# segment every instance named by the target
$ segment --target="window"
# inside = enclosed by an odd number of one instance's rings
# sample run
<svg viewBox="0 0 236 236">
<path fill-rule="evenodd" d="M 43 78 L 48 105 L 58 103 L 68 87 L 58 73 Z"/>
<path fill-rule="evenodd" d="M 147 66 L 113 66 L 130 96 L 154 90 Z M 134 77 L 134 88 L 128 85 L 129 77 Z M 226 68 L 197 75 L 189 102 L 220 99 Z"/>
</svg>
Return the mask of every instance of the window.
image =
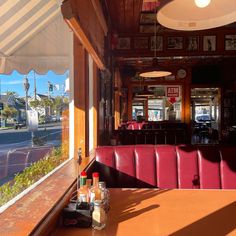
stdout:
<svg viewBox="0 0 236 236">
<path fill-rule="evenodd" d="M 143 103 L 133 103 L 132 108 L 132 119 L 135 120 L 145 120 L 144 107 Z"/>
<path fill-rule="evenodd" d="M 163 104 L 163 99 L 149 99 L 148 102 L 148 120 L 151 121 L 160 121 L 164 119 Z"/>
<path fill-rule="evenodd" d="M 57 75 L 50 71 L 45 75 L 39 75 L 31 71 L 27 76 L 22 75 L 15 71 L 10 75 L 0 75 L 1 84 L 0 101 L 3 105 L 0 115 L 1 124 L 0 131 L 0 187 L 9 183 L 10 193 L 6 196 L 2 194 L 6 193 L 0 188 L 1 199 L 0 200 L 0 206 L 4 204 L 16 195 L 64 162 L 69 156 L 69 121 L 69 98 L 67 93 L 65 93 L 65 82 L 68 72 L 61 75 Z M 25 187 L 14 186 L 16 180 Z"/>
</svg>

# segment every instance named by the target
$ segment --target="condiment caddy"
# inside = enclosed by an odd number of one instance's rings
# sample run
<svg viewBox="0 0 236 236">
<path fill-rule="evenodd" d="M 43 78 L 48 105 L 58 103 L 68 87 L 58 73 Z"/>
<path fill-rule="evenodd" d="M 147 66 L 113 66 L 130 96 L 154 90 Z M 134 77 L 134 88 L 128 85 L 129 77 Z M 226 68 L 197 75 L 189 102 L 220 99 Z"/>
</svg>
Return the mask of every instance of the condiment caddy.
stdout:
<svg viewBox="0 0 236 236">
<path fill-rule="evenodd" d="M 99 230 L 103 229 L 106 225 L 107 217 L 107 213 L 109 209 L 110 199 L 109 191 L 106 187 L 105 182 L 99 182 L 99 173 L 95 171 L 92 175 L 93 179 L 91 186 L 91 180 L 87 179 L 87 175 L 85 171 L 82 171 L 80 175 L 79 184 L 77 188 L 77 194 L 76 199 L 72 199 L 68 205 L 63 209 L 62 216 L 63 226 L 72 226 L 84 228 L 91 227 L 91 225 L 94 229 Z"/>
</svg>

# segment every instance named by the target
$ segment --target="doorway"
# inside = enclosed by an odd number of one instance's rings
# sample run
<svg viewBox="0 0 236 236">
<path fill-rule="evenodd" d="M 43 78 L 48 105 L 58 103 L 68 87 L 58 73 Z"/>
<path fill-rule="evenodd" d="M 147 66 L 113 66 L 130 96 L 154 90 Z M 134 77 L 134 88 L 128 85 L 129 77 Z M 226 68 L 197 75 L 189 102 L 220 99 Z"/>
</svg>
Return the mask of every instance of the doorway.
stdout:
<svg viewBox="0 0 236 236">
<path fill-rule="evenodd" d="M 220 92 L 219 88 L 191 88 L 191 112 L 192 134 L 192 144 L 215 144 L 219 142 L 219 133 L 220 119 L 219 112 L 220 96 Z"/>
</svg>

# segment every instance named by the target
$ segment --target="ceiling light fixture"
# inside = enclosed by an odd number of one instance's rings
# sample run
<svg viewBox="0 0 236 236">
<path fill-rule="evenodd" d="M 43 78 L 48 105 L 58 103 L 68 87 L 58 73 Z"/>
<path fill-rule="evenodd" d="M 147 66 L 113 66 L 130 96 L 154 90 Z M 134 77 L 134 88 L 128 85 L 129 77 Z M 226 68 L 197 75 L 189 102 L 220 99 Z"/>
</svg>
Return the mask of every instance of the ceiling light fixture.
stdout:
<svg viewBox="0 0 236 236">
<path fill-rule="evenodd" d="M 197 7 L 201 8 L 205 8 L 206 7 L 210 4 L 211 0 L 194 0 Z"/>
<path fill-rule="evenodd" d="M 172 73 L 164 69 L 158 65 L 158 60 L 155 55 L 152 61 L 152 66 L 147 68 L 148 69 L 144 69 L 140 75 L 142 77 L 149 78 L 162 77 L 167 76 L 172 74 Z"/>
<path fill-rule="evenodd" d="M 155 18 L 154 31 L 154 58 L 153 58 L 151 67 L 149 67 L 143 70 L 139 75 L 139 76 L 147 78 L 151 78 L 162 77 L 167 76 L 172 74 L 172 73 L 158 65 L 158 61 L 156 53 L 157 51 L 157 42 L 156 44 L 157 38 L 157 21 Z M 156 4 L 157 2 L 157 0 L 156 0 Z"/>
<path fill-rule="evenodd" d="M 236 21 L 236 6 L 235 1 L 229 0 L 193 0 L 163 0 L 160 5 L 158 9 L 157 15 L 157 19 L 160 24 L 168 28 L 178 30 L 184 30 L 189 31 L 210 29 L 226 25 L 232 23 Z"/>
</svg>

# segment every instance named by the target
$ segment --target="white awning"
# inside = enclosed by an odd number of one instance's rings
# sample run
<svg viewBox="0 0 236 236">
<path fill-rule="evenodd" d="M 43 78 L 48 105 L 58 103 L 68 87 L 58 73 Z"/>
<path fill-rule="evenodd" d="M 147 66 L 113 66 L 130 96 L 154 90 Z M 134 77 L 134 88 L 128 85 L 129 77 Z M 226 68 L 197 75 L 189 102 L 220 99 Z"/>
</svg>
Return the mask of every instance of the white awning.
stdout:
<svg viewBox="0 0 236 236">
<path fill-rule="evenodd" d="M 0 0 L 0 74 L 10 74 L 13 70 L 17 70 L 20 74 L 27 74 L 30 70 L 34 70 L 39 74 L 44 74 L 51 70 L 58 74 L 62 74 L 69 69 L 69 58 L 72 39 L 72 33 L 62 17 L 60 9 L 60 0 Z"/>
</svg>

